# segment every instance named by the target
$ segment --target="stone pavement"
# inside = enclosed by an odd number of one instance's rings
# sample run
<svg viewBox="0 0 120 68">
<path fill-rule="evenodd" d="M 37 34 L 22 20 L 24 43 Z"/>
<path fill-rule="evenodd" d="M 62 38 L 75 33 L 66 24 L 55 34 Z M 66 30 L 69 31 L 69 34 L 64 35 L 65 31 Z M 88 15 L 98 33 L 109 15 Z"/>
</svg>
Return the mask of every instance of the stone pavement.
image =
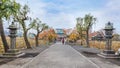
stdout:
<svg viewBox="0 0 120 68">
<path fill-rule="evenodd" d="M 120 68 L 120 66 L 119 65 L 116 65 L 119 64 L 119 59 L 118 60 L 116 59 L 117 61 L 115 61 L 115 59 L 106 59 L 98 56 L 97 54 L 99 53 L 102 52 L 99 49 L 96 49 L 96 48 L 85 48 L 81 46 L 71 46 L 79 52 L 85 55 L 85 56 L 94 63 L 99 66 L 100 68 Z M 116 64 L 116 63 L 118 63 Z"/>
<path fill-rule="evenodd" d="M 49 48 L 41 53 L 35 58 L 27 64 L 26 64 L 21 68 L 99 68 L 98 66 L 85 57 L 70 46 L 68 45 L 62 45 L 61 43 L 57 43 L 53 45 Z"/>
</svg>

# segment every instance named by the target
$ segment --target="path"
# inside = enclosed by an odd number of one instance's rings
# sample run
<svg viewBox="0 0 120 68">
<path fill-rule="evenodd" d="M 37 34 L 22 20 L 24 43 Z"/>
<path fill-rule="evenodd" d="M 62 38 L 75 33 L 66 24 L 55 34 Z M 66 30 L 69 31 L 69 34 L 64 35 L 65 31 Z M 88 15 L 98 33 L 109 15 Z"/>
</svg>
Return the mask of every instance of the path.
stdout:
<svg viewBox="0 0 120 68">
<path fill-rule="evenodd" d="M 101 52 L 99 49 L 93 48 L 85 48 L 81 46 L 72 46 L 73 48 L 77 50 L 77 51 L 81 53 L 85 56 L 90 60 L 101 68 L 120 68 L 119 63 L 120 62 L 118 58 L 118 60 L 116 59 L 106 59 L 98 56 L 97 54 Z M 117 60 L 117 61 L 116 62 L 116 60 Z M 117 66 L 117 64 L 118 64 L 118 65 Z"/>
<path fill-rule="evenodd" d="M 29 63 L 24 65 L 22 68 L 99 68 L 98 66 L 93 63 L 88 59 L 78 52 L 68 45 L 62 45 L 61 43 L 57 43 L 53 45 L 49 48 L 41 53 L 35 58 L 30 62 Z"/>
</svg>

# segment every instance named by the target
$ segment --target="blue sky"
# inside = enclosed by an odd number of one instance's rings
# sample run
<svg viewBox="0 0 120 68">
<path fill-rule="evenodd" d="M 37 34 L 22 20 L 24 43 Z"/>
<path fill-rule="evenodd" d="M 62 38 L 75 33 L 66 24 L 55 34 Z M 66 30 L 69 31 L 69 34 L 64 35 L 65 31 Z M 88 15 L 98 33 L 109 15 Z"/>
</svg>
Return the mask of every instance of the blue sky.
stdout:
<svg viewBox="0 0 120 68">
<path fill-rule="evenodd" d="M 107 21 L 112 21 L 110 22 L 114 23 L 114 27 L 116 28 L 116 32 L 119 33 L 120 33 L 120 11 L 119 13 L 120 9 L 120 0 L 18 0 L 16 1 L 22 4 L 22 5 L 24 4 L 28 4 L 31 9 L 31 11 L 30 16 L 34 18 L 38 17 L 43 23 L 47 23 L 50 26 L 54 28 L 74 28 L 76 23 L 76 18 L 79 17 L 84 17 L 85 13 L 86 14 L 92 13 L 90 14 L 97 18 L 96 24 L 93 27 L 93 31 L 99 30 L 104 28 L 105 23 L 109 22 Z"/>
</svg>

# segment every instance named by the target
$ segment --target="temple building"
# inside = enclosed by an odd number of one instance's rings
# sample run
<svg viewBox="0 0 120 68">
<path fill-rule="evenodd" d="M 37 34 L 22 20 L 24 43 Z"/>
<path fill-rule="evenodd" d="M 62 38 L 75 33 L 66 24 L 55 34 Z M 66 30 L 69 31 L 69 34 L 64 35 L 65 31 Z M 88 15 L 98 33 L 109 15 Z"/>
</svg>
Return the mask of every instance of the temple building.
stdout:
<svg viewBox="0 0 120 68">
<path fill-rule="evenodd" d="M 55 29 L 55 33 L 57 34 L 57 41 L 60 41 L 61 39 L 66 37 L 66 35 L 64 29 Z"/>
</svg>

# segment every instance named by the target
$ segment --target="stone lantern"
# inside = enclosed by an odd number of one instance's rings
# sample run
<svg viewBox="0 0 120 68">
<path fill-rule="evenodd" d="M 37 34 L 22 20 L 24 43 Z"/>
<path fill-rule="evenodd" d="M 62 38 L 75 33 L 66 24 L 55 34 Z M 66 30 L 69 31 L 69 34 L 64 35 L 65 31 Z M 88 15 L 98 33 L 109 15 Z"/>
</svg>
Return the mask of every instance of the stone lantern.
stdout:
<svg viewBox="0 0 120 68">
<path fill-rule="evenodd" d="M 14 50 L 16 47 L 16 40 L 17 34 L 16 36 L 17 32 L 17 28 L 14 24 L 14 22 L 11 22 L 13 23 L 9 26 L 8 30 L 9 29 L 10 36 L 9 34 L 9 36 L 11 41 L 9 42 L 11 42 L 10 47 L 11 50 Z"/>
<path fill-rule="evenodd" d="M 10 46 L 9 50 L 5 53 L 4 52 L 3 57 L 18 57 L 23 55 L 25 54 L 21 52 L 17 49 L 16 48 L 16 42 L 17 32 L 17 28 L 14 23 L 13 21 L 12 24 L 8 27 L 10 35 L 9 34 L 10 40 Z"/>
<path fill-rule="evenodd" d="M 112 36 L 114 28 L 113 29 L 113 24 L 109 22 L 106 24 L 104 31 L 105 29 L 105 34 L 106 44 L 104 52 L 106 54 L 114 54 L 115 52 L 111 49 L 112 41 L 112 37 L 114 36 Z"/>
<path fill-rule="evenodd" d="M 104 31 L 105 29 L 105 37 L 104 35 L 106 42 L 105 49 L 101 52 L 102 53 L 98 55 L 105 58 L 117 58 L 119 57 L 115 55 L 115 51 L 111 49 L 112 41 L 112 37 L 114 36 L 112 36 L 114 28 L 113 27 L 113 23 L 108 22 L 105 26 Z"/>
</svg>

